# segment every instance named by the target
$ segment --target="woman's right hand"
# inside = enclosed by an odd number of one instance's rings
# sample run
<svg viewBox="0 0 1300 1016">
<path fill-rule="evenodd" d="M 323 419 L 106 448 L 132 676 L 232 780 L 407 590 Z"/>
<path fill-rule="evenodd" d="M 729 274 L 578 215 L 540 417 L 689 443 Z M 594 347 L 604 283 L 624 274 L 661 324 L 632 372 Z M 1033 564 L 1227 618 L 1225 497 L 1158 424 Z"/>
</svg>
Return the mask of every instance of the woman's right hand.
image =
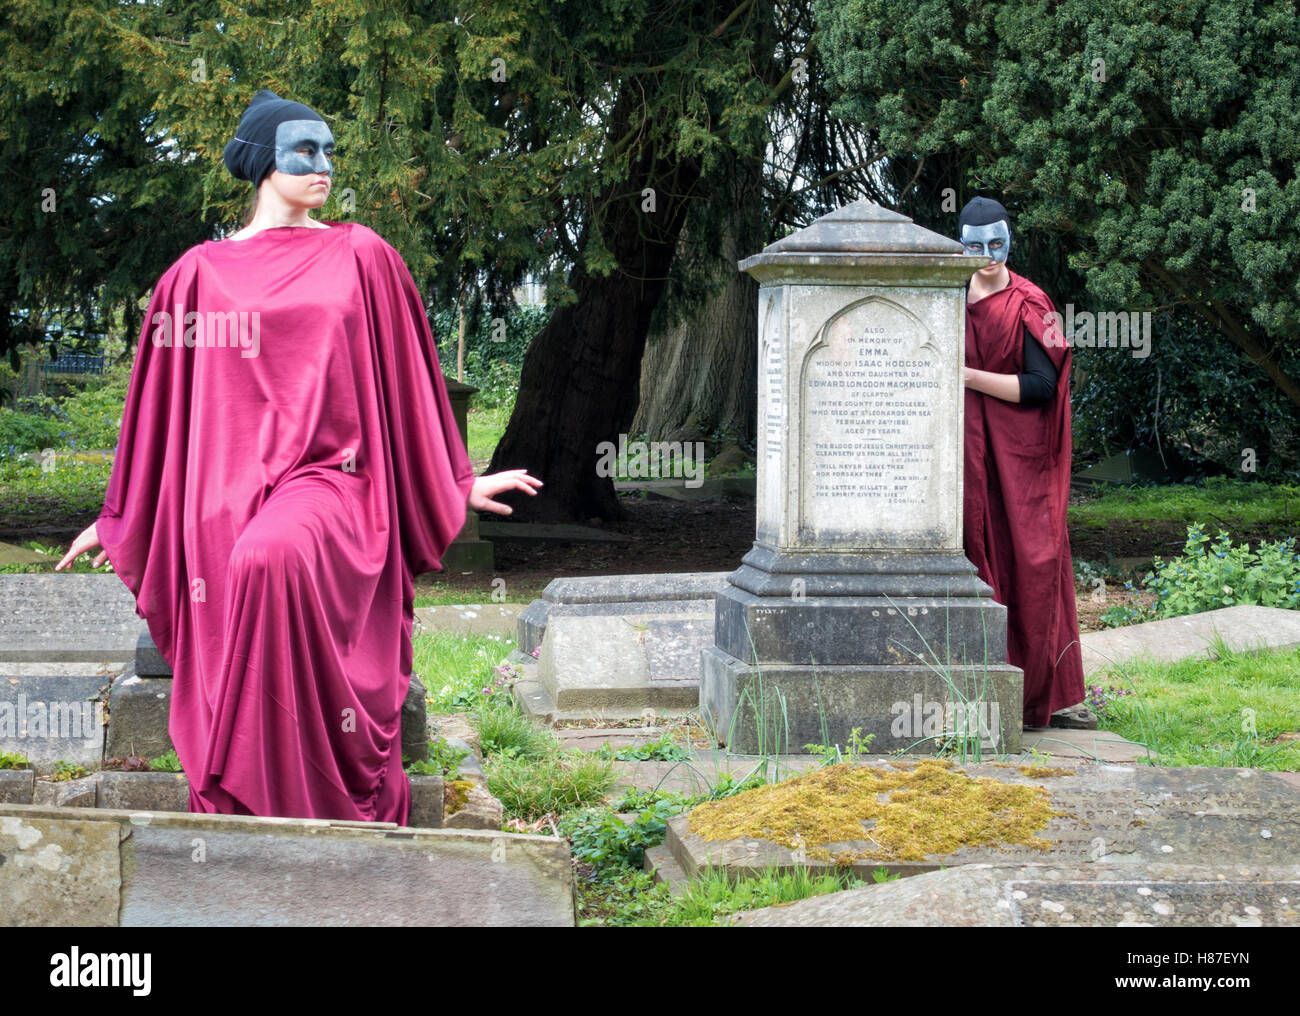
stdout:
<svg viewBox="0 0 1300 1016">
<path fill-rule="evenodd" d="M 75 538 L 66 554 L 55 567 L 56 571 L 63 570 L 70 566 L 73 561 L 82 554 L 101 546 L 97 534 L 96 523 L 92 524 Z M 102 550 L 92 561 L 92 567 L 100 567 L 108 558 L 107 550 Z"/>
</svg>

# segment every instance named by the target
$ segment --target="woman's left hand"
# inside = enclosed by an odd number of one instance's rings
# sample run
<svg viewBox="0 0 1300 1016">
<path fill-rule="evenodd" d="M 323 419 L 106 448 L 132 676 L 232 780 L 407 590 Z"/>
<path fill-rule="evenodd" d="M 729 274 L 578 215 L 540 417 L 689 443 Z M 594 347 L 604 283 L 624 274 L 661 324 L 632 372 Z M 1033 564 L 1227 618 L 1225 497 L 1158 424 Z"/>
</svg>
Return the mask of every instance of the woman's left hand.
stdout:
<svg viewBox="0 0 1300 1016">
<path fill-rule="evenodd" d="M 504 515 L 511 515 L 514 509 L 505 504 L 492 500 L 495 496 L 510 490 L 522 490 L 535 497 L 537 487 L 542 486 L 542 481 L 530 475 L 526 469 L 517 469 L 476 477 L 468 501 L 469 508 L 476 510 L 483 510 Z"/>
</svg>

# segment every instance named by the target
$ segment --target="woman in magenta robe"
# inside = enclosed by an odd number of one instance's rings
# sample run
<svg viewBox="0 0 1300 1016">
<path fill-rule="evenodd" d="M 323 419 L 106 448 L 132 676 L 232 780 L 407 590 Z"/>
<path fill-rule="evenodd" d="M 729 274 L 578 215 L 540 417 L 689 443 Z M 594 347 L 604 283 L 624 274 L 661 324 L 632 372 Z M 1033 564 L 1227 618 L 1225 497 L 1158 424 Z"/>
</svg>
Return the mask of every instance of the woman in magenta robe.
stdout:
<svg viewBox="0 0 1300 1016">
<path fill-rule="evenodd" d="M 1085 694 L 1074 587 L 1074 575 L 1066 522 L 1072 451 L 1069 394 L 1071 353 L 1050 300 L 1037 286 L 1006 268 L 1011 240 L 1009 217 L 1000 202 L 976 197 L 960 213 L 961 241 L 968 251 L 991 259 L 970 281 L 967 297 L 965 348 L 964 547 L 968 557 L 1008 611 L 1007 660 L 1024 672 L 1023 724 L 1027 727 L 1095 727 L 1097 721 L 1082 704 Z"/>
<path fill-rule="evenodd" d="M 540 482 L 520 469 L 475 479 L 454 419 L 421 297 L 399 253 L 369 228 L 354 222 L 315 222 L 307 215 L 330 194 L 333 138 L 318 113 L 263 91 L 246 112 L 225 159 L 233 174 L 257 187 L 258 205 L 249 226 L 225 240 L 195 245 L 168 268 L 153 291 L 133 370 L 112 474 L 100 517 L 72 545 L 59 567 L 98 545 L 129 588 L 174 676 L 169 729 L 191 789 L 191 812 L 408 822 L 411 791 L 401 759 L 400 715 L 412 672 L 413 575 L 433 568 L 463 525 L 468 507 L 510 513 L 492 497 L 509 489 L 534 493 Z"/>
</svg>

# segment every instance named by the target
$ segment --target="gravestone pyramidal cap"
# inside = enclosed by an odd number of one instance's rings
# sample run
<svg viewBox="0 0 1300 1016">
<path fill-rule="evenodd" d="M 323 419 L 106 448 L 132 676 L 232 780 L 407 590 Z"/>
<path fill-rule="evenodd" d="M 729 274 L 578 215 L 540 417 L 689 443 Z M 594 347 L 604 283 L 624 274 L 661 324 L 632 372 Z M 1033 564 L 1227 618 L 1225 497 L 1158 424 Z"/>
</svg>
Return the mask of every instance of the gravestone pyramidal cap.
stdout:
<svg viewBox="0 0 1300 1016">
<path fill-rule="evenodd" d="M 802 752 L 807 743 L 846 745 L 853 728 L 874 736 L 870 750 L 935 751 L 948 732 L 980 737 L 985 749 L 1019 750 L 1023 673 L 1006 663 L 1006 612 L 962 552 L 964 285 L 985 259 L 967 256 L 959 243 L 918 226 L 906 217 L 865 201 L 842 207 L 739 264 L 759 281 L 759 429 L 756 542 L 716 600 L 715 644 L 702 651 L 700 704 L 721 741 L 737 752 Z"/>
</svg>

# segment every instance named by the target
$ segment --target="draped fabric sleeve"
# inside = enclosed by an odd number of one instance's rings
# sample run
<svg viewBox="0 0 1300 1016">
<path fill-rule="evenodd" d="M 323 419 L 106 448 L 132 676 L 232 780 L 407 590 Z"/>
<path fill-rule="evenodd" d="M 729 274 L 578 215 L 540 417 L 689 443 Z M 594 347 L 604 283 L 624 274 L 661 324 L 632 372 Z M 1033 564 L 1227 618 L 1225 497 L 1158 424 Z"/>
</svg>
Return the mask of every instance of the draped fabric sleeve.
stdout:
<svg viewBox="0 0 1300 1016">
<path fill-rule="evenodd" d="M 136 615 L 147 619 L 152 637 L 166 661 L 174 663 L 175 630 L 186 589 L 183 516 L 188 460 L 193 357 L 177 354 L 176 345 L 182 341 L 186 314 L 196 308 L 196 272 L 192 259 L 184 255 L 163 274 L 153 291 L 141 331 L 104 504 L 95 522 L 98 539 L 113 567 L 136 599 Z"/>
<path fill-rule="evenodd" d="M 1069 391 L 1072 352 L 1061 328 L 1061 320 L 1050 299 L 1040 288 L 1020 277 L 1017 281 L 1024 294 L 1021 310 L 1022 323 L 1039 343 L 1057 372 L 1056 387 L 1053 398 L 1046 404 L 1050 415 L 1045 422 L 1047 427 L 1047 449 L 1051 464 L 1058 466 L 1062 451 L 1069 455 L 1071 449 Z M 1063 467 L 1067 476 L 1070 465 L 1068 458 Z"/>
<path fill-rule="evenodd" d="M 357 229 L 355 244 L 361 265 L 371 330 L 375 338 L 376 371 L 382 396 L 381 422 L 387 429 L 387 445 L 391 453 L 398 525 L 403 554 L 412 575 L 441 568 L 440 558 L 464 525 L 469 494 L 474 478 L 468 454 L 457 427 L 425 309 L 412 276 L 397 250 L 369 229 Z"/>
</svg>

